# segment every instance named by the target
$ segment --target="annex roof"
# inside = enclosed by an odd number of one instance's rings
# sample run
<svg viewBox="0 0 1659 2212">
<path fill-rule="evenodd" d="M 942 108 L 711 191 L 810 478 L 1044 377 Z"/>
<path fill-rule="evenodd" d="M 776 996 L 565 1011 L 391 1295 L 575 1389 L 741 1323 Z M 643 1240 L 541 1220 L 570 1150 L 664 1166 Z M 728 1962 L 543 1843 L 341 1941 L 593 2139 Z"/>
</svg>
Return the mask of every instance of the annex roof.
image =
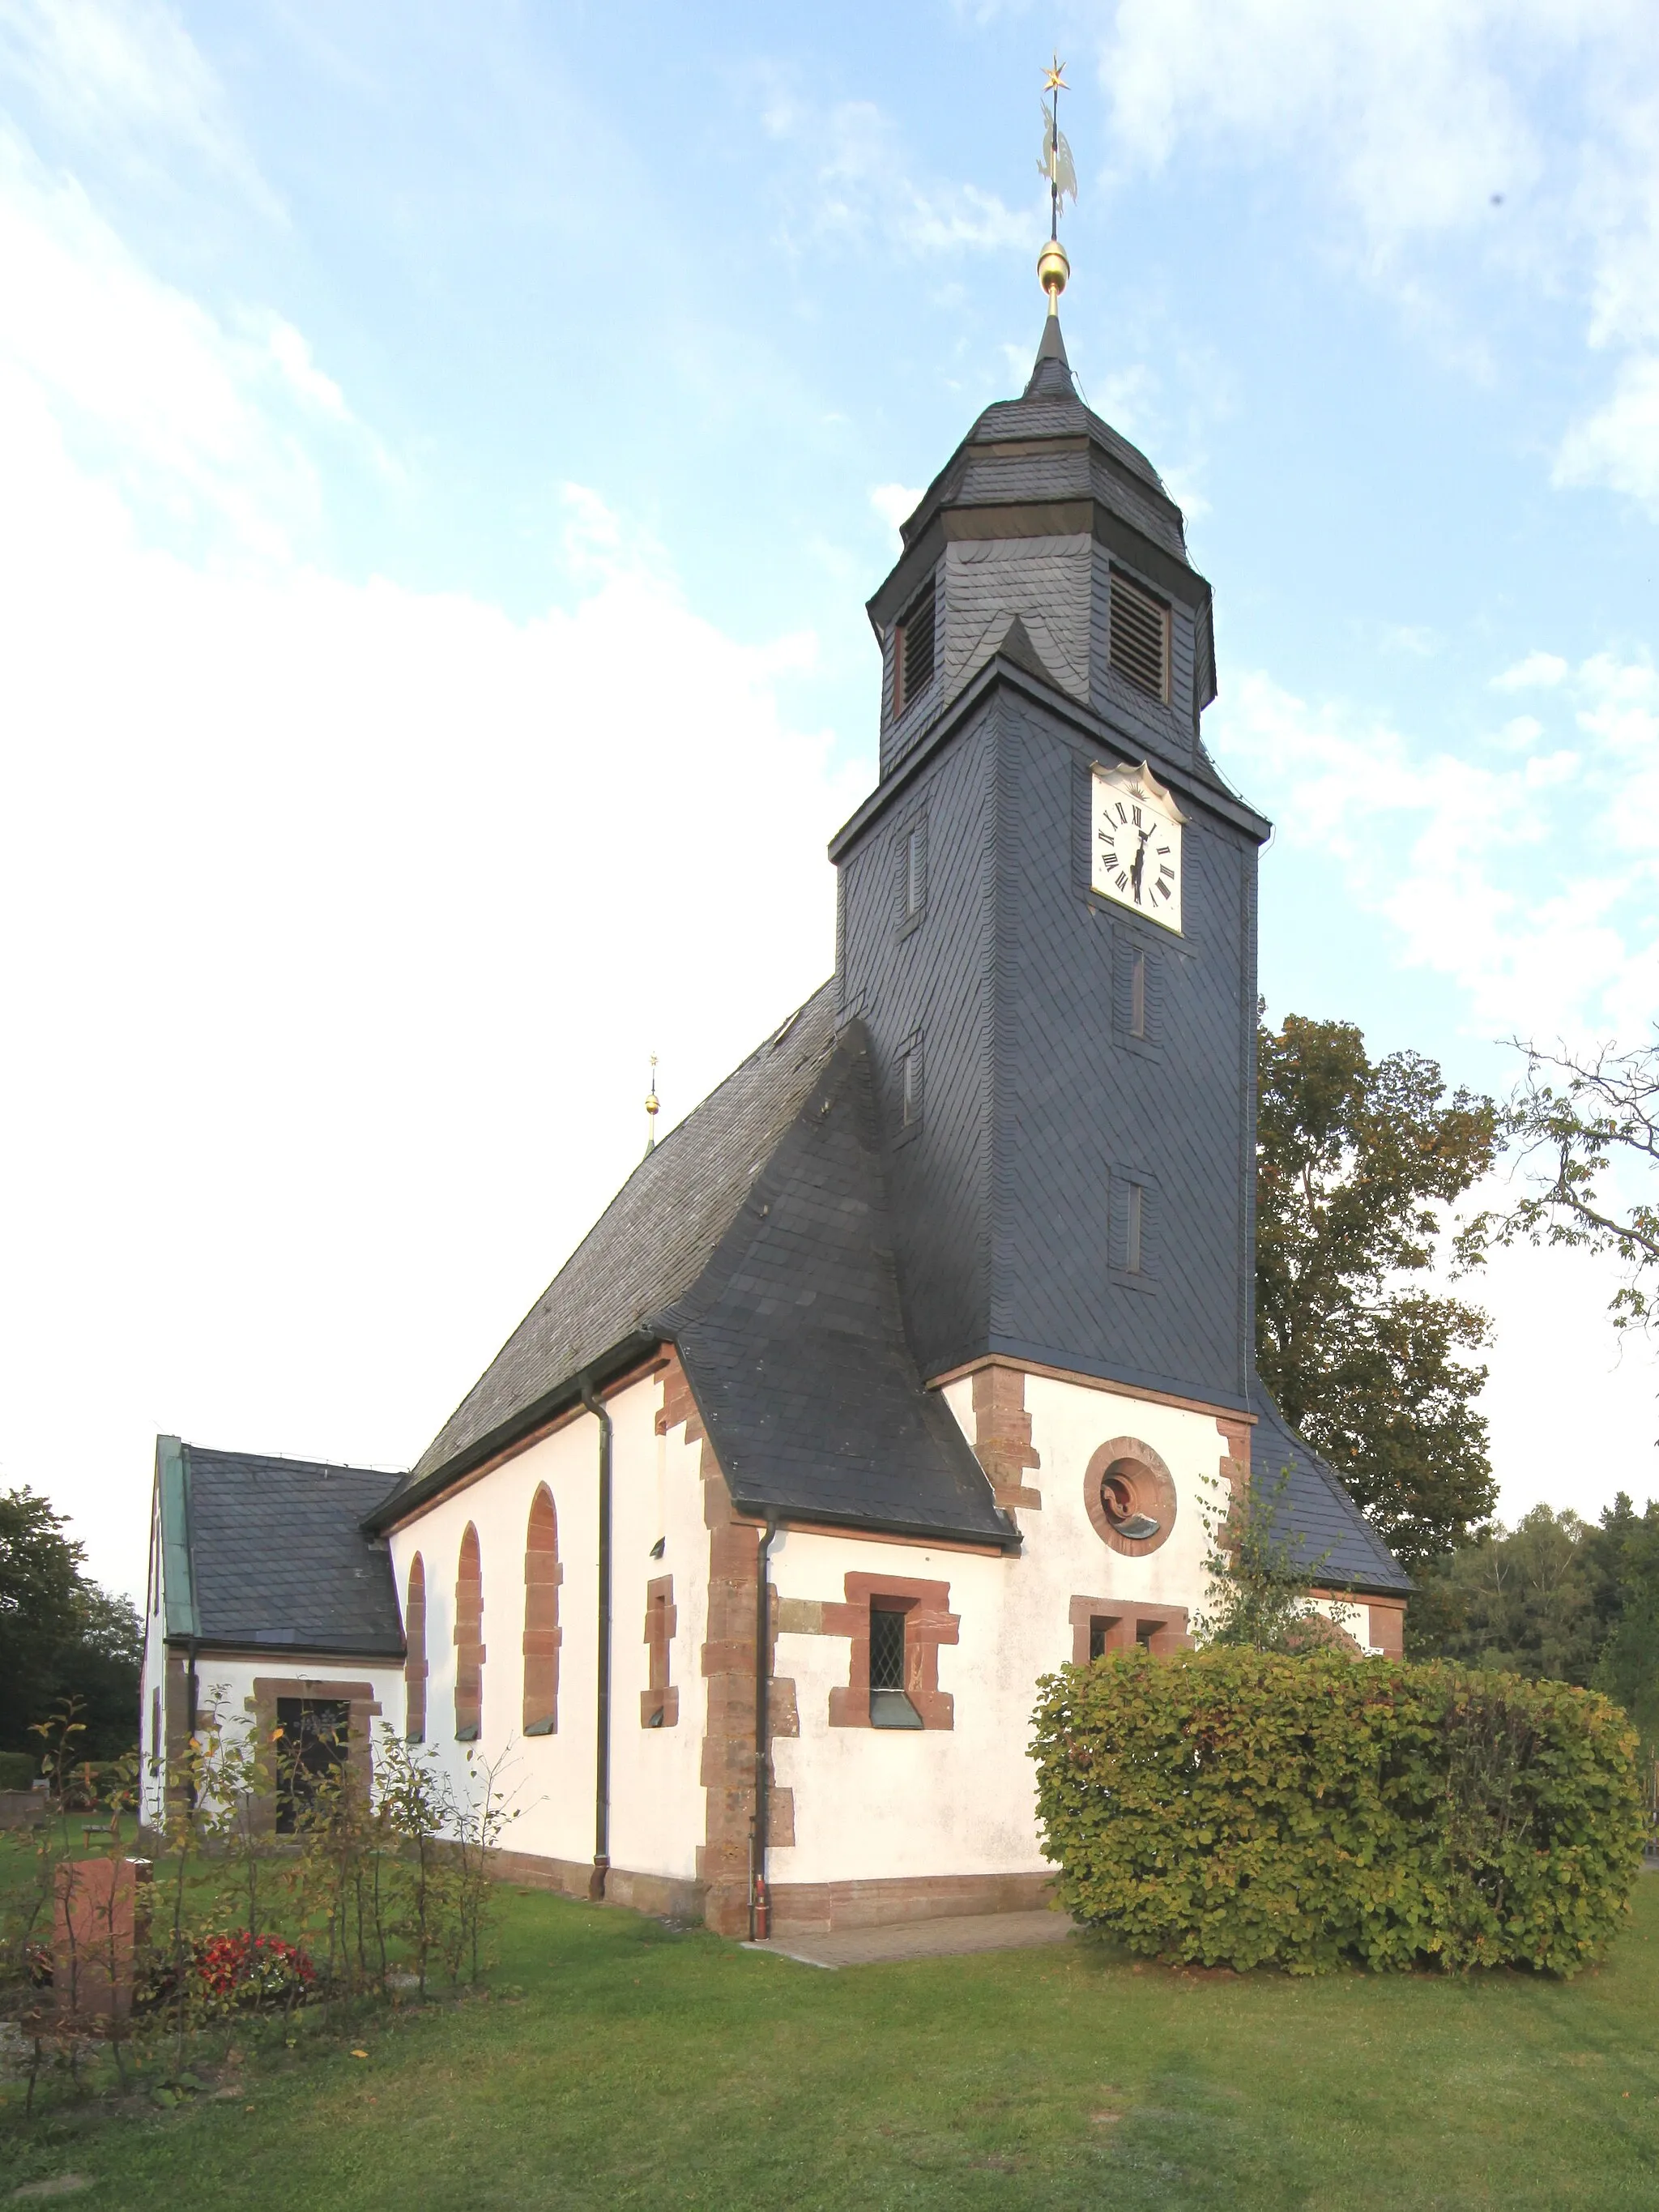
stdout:
<svg viewBox="0 0 1659 2212">
<path fill-rule="evenodd" d="M 167 1635 L 212 1647 L 306 1650 L 358 1657 L 402 1658 L 404 1644 L 387 1547 L 363 1532 L 362 1522 L 396 1480 L 385 1471 L 207 1449 L 164 1437 L 156 1442 Z"/>
<path fill-rule="evenodd" d="M 1275 1510 L 1275 1520 L 1294 1559 L 1323 1585 L 1407 1595 L 1414 1585 L 1334 1473 L 1285 1420 L 1259 1376 L 1252 1376 L 1250 1407 L 1258 1418 L 1251 1444 L 1251 1480 L 1259 1494 L 1269 1495 L 1283 1474 L 1284 1488 Z"/>
</svg>

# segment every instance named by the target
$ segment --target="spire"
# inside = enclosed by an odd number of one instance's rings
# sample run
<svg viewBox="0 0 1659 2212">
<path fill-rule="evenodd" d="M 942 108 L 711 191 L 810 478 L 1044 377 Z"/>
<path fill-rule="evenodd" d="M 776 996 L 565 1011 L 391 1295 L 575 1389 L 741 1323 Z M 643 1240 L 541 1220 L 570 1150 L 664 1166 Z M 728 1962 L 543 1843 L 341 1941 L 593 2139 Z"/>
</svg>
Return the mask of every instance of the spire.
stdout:
<svg viewBox="0 0 1659 2212">
<path fill-rule="evenodd" d="M 1025 398 L 1048 396 L 1076 397 L 1076 393 L 1058 315 L 1051 310 L 1046 321 L 1031 374 L 1024 391 Z"/>
</svg>

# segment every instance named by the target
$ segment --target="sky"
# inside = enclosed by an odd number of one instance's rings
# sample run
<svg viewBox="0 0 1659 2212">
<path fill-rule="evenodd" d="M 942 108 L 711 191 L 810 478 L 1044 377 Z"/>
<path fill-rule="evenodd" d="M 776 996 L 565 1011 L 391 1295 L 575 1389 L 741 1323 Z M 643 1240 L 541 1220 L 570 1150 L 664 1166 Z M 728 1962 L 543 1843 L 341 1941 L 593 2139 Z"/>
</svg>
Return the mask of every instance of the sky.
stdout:
<svg viewBox="0 0 1659 2212">
<path fill-rule="evenodd" d="M 651 1053 L 672 1123 L 823 979 L 834 958 L 829 836 L 874 782 L 878 666 L 862 605 L 896 554 L 896 523 L 988 402 L 1018 392 L 1041 331 L 1040 83 L 1057 46 L 1079 180 L 1063 322 L 1082 390 L 1164 472 L 1216 597 L 1219 693 L 1205 733 L 1223 770 L 1278 826 L 1262 866 L 1261 977 L 1270 1010 L 1358 1021 L 1373 1048 L 1431 1053 L 1452 1082 L 1506 1092 L 1516 1037 L 1645 1040 L 1658 982 L 1659 48 L 1646 0 L 1109 0 L 1107 4 L 723 5 L 0 0 L 0 1482 L 33 1484 L 69 1512 L 100 1579 L 141 1591 L 154 1435 L 402 1468 L 422 1449 L 638 1156 Z M 1504 1513 L 1659 1492 L 1659 1368 L 1607 1327 L 1604 1266 L 1520 1250 L 1476 1287 L 1496 1326 L 1486 1399 Z"/>
</svg>

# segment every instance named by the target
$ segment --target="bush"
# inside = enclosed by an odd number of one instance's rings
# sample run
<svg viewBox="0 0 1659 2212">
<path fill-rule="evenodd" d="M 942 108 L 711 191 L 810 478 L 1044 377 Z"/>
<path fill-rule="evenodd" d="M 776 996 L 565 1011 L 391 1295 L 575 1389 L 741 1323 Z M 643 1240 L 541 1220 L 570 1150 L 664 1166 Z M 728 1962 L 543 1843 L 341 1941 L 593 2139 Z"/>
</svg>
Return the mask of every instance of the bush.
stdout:
<svg viewBox="0 0 1659 2212">
<path fill-rule="evenodd" d="M 244 1929 L 210 1937 L 198 1945 L 194 1963 L 197 1977 L 210 1999 L 225 2005 L 238 2004 L 254 2006 L 285 2005 L 305 1999 L 317 1981 L 315 1965 L 303 1950 L 272 1934 L 252 1935 Z"/>
<path fill-rule="evenodd" d="M 38 1760 L 27 1752 L 0 1752 L 0 1790 L 28 1790 L 40 1773 Z"/>
<path fill-rule="evenodd" d="M 1641 1863 L 1644 1825 L 1632 1729 L 1605 1697 L 1569 1686 L 1434 1665 L 1215 1648 L 1154 1662 L 1146 1652 L 1118 1655 L 1044 1679 L 1033 1747 L 1046 1851 L 1061 1867 L 1060 1898 L 1073 1913 L 1148 1956 L 1245 1968 L 1271 1962 L 1297 1972 L 1328 1971 L 1350 1960 L 1379 1969 L 1522 1965 L 1568 1975 L 1599 1957 L 1619 1925 Z"/>
</svg>

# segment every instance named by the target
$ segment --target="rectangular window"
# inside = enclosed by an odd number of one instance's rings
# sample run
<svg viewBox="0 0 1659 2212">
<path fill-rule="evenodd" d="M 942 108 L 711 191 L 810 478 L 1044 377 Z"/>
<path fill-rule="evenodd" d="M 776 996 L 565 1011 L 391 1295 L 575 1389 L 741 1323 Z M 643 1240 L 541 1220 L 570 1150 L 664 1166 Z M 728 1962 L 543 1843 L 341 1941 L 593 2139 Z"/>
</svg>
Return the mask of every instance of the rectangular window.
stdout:
<svg viewBox="0 0 1659 2212">
<path fill-rule="evenodd" d="M 872 1602 L 871 1612 L 869 1703 L 872 1726 L 881 1728 L 921 1729 L 924 1723 L 906 1692 L 906 1653 L 905 1611 Z"/>
<path fill-rule="evenodd" d="M 925 812 L 919 812 L 897 829 L 893 843 L 896 873 L 894 897 L 895 927 L 902 937 L 918 927 L 925 912 L 927 896 L 927 824 Z"/>
<path fill-rule="evenodd" d="M 1139 1053 L 1156 1054 L 1164 1045 L 1164 976 L 1161 951 L 1141 943 L 1134 928 L 1120 926 L 1114 931 L 1113 989 L 1113 1025 L 1115 1042 Z"/>
<path fill-rule="evenodd" d="M 1088 1655 L 1091 1662 L 1102 1658 L 1106 1653 L 1108 1633 L 1114 1622 L 1107 1617 L 1097 1615 L 1091 1617 L 1089 1622 L 1089 1642 Z"/>
<path fill-rule="evenodd" d="M 1158 1288 L 1158 1193 L 1152 1179 L 1139 1167 L 1115 1166 L 1109 1178 L 1109 1267 L 1112 1280 L 1121 1286 L 1154 1294 Z"/>
<path fill-rule="evenodd" d="M 922 1034 L 920 1030 L 913 1032 L 899 1047 L 895 1069 L 896 1138 L 899 1141 L 920 1130 L 925 1109 L 925 1074 Z"/>
<path fill-rule="evenodd" d="M 935 665 L 936 606 L 935 581 L 932 577 L 899 620 L 896 629 L 894 696 L 894 715 L 901 714 L 931 683 Z"/>
<path fill-rule="evenodd" d="M 1114 568 L 1110 581 L 1110 666 L 1138 688 L 1164 703 L 1169 702 L 1170 613 L 1168 605 Z"/>
</svg>

